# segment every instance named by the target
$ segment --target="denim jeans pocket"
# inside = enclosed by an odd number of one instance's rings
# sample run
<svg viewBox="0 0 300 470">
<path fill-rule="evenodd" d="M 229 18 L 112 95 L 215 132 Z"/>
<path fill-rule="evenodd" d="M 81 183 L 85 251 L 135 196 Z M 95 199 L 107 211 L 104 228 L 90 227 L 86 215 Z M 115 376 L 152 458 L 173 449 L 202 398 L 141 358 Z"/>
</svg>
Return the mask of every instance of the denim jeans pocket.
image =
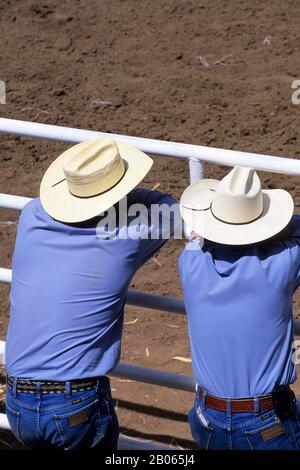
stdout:
<svg viewBox="0 0 300 470">
<path fill-rule="evenodd" d="M 261 422 L 254 429 L 250 429 L 245 432 L 245 436 L 249 444 L 251 450 L 298 450 L 298 445 L 295 436 L 291 420 L 281 421 L 278 417 L 273 417 L 265 423 Z"/>
<path fill-rule="evenodd" d="M 100 407 L 98 398 L 93 402 L 76 409 L 76 411 L 65 412 L 64 414 L 56 415 L 54 416 L 56 427 L 62 442 L 62 446 L 65 450 L 84 449 L 93 448 L 100 442 L 104 435 L 102 427 Z"/>
<path fill-rule="evenodd" d="M 195 406 L 189 413 L 188 418 L 191 431 L 192 435 L 198 446 L 202 450 L 208 450 L 209 448 L 212 435 L 213 431 L 213 427 L 210 424 L 204 417 L 199 407 L 195 408 Z"/>
<path fill-rule="evenodd" d="M 17 440 L 24 444 L 23 440 L 21 439 L 20 432 L 20 412 L 17 411 L 13 409 L 6 404 L 6 412 L 8 421 L 12 431 Z"/>
</svg>

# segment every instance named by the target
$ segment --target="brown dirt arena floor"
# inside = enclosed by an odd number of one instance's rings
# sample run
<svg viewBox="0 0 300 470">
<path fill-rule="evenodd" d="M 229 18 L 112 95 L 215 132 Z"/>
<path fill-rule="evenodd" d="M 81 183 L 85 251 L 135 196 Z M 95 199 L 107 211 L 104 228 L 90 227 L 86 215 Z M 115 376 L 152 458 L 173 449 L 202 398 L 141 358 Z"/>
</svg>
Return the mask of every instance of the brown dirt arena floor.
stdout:
<svg viewBox="0 0 300 470">
<path fill-rule="evenodd" d="M 0 78 L 7 84 L 7 105 L 0 105 L 0 115 L 4 117 L 139 136 L 299 158 L 299 126 L 300 106 L 292 105 L 292 81 L 300 78 L 299 64 L 300 38 L 299 28 L 300 4 L 293 0 L 252 0 L 185 0 L 66 0 L 22 1 L 0 0 Z M 193 448 L 192 440 L 185 417 L 193 399 L 192 394 L 112 378 L 113 393 L 117 403 L 122 431 L 128 435 L 150 439 L 183 448 Z M 190 364 L 173 360 L 174 356 L 189 357 L 186 319 L 180 316 L 129 307 L 126 312 L 122 357 L 125 362 L 186 374 L 191 374 Z M 53 159 L 66 148 L 65 144 L 2 135 L 0 139 L 0 192 L 28 196 L 37 196 L 42 174 Z M 184 242 L 172 241 L 134 277 L 132 288 L 157 294 L 181 297 L 176 261 Z M 188 183 L 187 163 L 156 157 L 154 166 L 143 185 L 150 188 L 159 183 L 160 189 L 179 196 Z M 17 212 L 0 210 L 1 267 L 10 267 L 16 224 L 2 224 L 17 221 Z M 296 177 L 263 173 L 263 181 L 268 188 L 281 187 L 292 191 L 298 212 L 300 205 L 300 194 Z M 9 307 L 9 287 L 1 285 L 0 338 L 5 338 Z M 218 178 L 225 174 L 226 168 L 213 165 L 205 165 L 206 176 Z M 294 308 L 295 318 L 300 316 L 300 298 L 296 295 Z M 5 435 L 0 434 L 0 448 L 4 446 Z"/>
</svg>

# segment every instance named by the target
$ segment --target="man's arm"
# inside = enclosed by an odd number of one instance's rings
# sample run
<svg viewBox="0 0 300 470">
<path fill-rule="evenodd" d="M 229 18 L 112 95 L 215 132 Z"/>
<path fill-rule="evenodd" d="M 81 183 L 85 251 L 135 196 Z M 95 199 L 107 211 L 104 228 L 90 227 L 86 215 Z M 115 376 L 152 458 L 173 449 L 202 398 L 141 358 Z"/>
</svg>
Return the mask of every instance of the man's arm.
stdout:
<svg viewBox="0 0 300 470">
<path fill-rule="evenodd" d="M 179 212 L 178 202 L 171 196 L 162 192 L 143 189 L 135 189 L 132 194 L 133 195 L 135 204 L 141 204 L 145 206 L 147 213 L 147 219 L 141 228 L 141 236 L 137 261 L 137 267 L 141 266 L 163 246 L 174 234 L 177 224 L 180 223 L 181 219 Z"/>
<path fill-rule="evenodd" d="M 289 225 L 289 235 L 287 241 L 283 242 L 289 249 L 291 254 L 292 266 L 294 274 L 294 279 L 295 283 L 294 288 L 295 290 L 299 287 L 300 283 L 300 215 L 294 215 Z"/>
</svg>

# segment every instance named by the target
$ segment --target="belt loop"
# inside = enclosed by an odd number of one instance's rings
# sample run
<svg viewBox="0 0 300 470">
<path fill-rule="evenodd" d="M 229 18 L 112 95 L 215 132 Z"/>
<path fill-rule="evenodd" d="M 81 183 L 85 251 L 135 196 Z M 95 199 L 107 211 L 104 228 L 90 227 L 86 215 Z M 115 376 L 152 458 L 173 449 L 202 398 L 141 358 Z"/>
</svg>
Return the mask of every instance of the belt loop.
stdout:
<svg viewBox="0 0 300 470">
<path fill-rule="evenodd" d="M 17 392 L 17 386 L 18 380 L 17 378 L 13 378 L 13 385 L 12 389 L 13 397 L 16 398 Z"/>
<path fill-rule="evenodd" d="M 226 417 L 229 417 L 227 418 L 231 417 L 231 411 L 232 405 L 231 400 L 232 399 L 228 398 L 226 400 L 227 407 L 226 405 Z"/>
<path fill-rule="evenodd" d="M 37 397 L 36 397 L 39 401 L 41 397 L 41 384 L 38 380 L 36 383 L 36 391 Z"/>
<path fill-rule="evenodd" d="M 70 381 L 67 381 L 65 384 L 65 394 L 67 398 L 71 398 L 72 396 L 72 385 Z"/>
<path fill-rule="evenodd" d="M 254 403 L 254 415 L 257 416 L 260 414 L 260 404 L 259 399 L 258 397 L 254 397 L 253 399 Z"/>
<path fill-rule="evenodd" d="M 195 387 L 195 404 L 199 402 L 200 400 L 201 402 L 200 397 L 200 387 L 196 382 Z"/>
<path fill-rule="evenodd" d="M 208 390 L 202 389 L 203 393 L 202 394 L 202 401 L 201 406 L 202 404 L 202 409 L 205 410 L 206 408 L 206 397 L 208 392 L 206 391 Z"/>
</svg>

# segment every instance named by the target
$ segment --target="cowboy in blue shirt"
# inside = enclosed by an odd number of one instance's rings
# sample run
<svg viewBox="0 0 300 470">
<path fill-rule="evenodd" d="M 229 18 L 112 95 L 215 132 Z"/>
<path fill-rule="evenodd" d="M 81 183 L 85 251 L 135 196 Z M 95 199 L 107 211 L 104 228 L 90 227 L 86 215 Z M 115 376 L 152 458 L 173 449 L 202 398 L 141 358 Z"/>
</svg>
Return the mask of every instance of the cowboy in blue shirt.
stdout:
<svg viewBox="0 0 300 470">
<path fill-rule="evenodd" d="M 7 415 L 13 434 L 31 449 L 82 449 L 93 448 L 116 449 L 118 436 L 118 424 L 111 397 L 109 381 L 106 376 L 118 363 L 120 356 L 121 338 L 127 291 L 133 275 L 166 241 L 161 225 L 153 224 L 150 208 L 152 204 L 172 206 L 176 201 L 171 197 L 156 191 L 134 189 L 151 168 L 152 161 L 147 155 L 123 143 L 103 138 L 79 144 L 66 151 L 54 161 L 45 174 L 41 184 L 40 197 L 27 204 L 21 213 L 13 259 L 10 319 L 6 344 L 7 392 Z M 144 208 L 144 219 L 137 218 L 135 211 L 140 207 Z"/>
<path fill-rule="evenodd" d="M 293 200 L 288 192 L 281 190 L 262 190 L 259 178 L 254 169 L 235 167 L 221 182 L 214 180 L 203 180 L 195 183 L 186 189 L 180 201 L 180 210 L 192 237 L 180 257 L 179 266 L 187 313 L 193 368 L 197 384 L 195 405 L 189 414 L 189 424 L 194 438 L 201 449 L 300 449 L 300 422 L 294 396 L 288 385 L 296 381 L 296 369 L 293 345 L 292 297 L 300 281 L 300 216 L 293 216 Z"/>
</svg>

